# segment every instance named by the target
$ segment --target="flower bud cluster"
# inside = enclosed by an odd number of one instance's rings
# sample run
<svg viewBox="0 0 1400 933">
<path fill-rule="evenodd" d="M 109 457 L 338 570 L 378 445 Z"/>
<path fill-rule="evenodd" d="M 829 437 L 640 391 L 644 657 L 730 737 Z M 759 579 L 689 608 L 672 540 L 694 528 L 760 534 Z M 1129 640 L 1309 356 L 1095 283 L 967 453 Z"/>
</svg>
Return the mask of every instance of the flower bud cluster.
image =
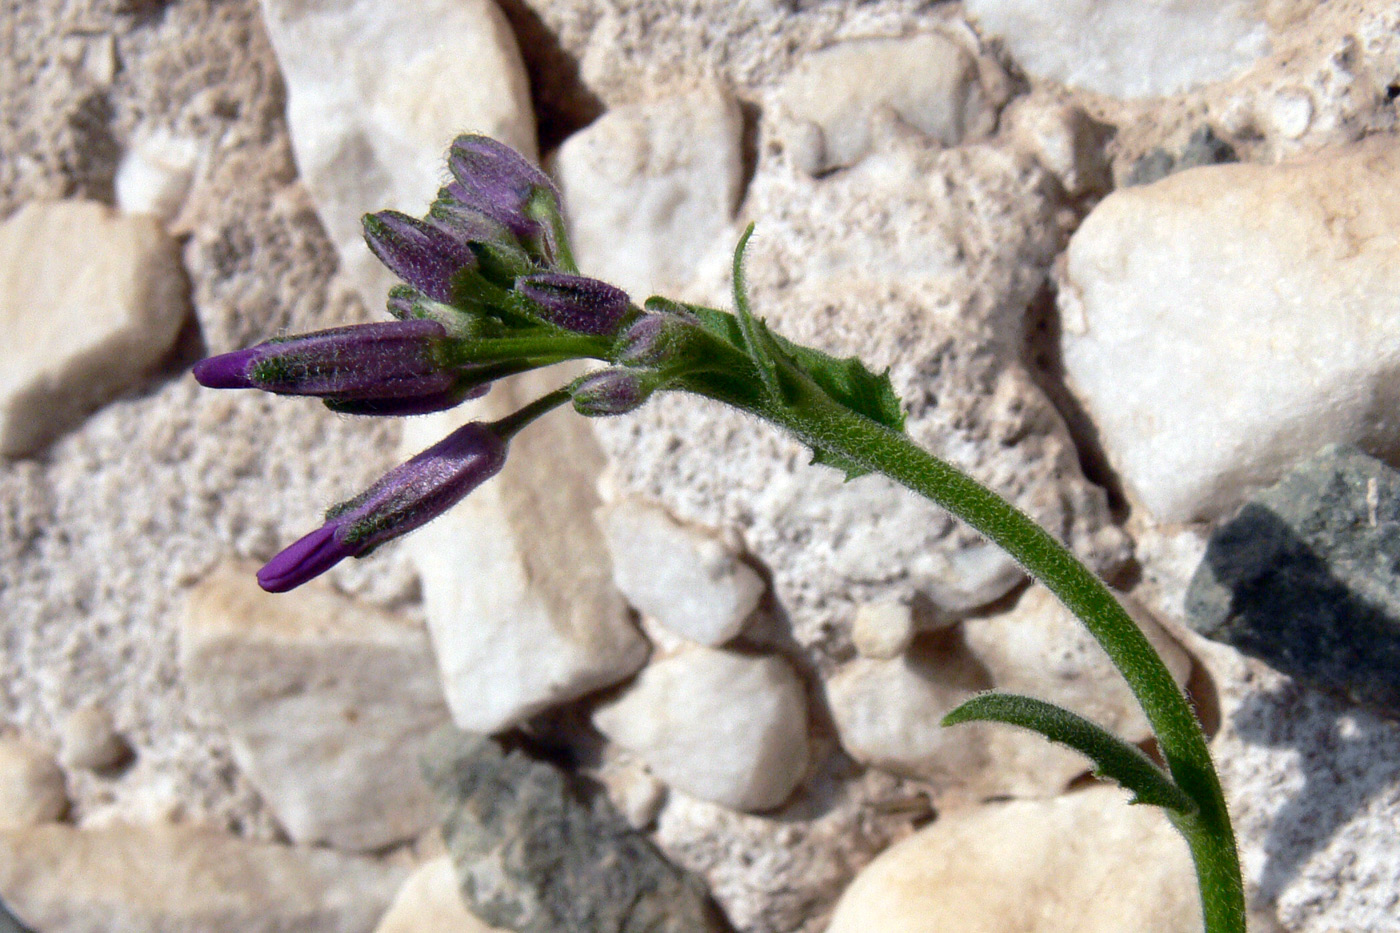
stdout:
<svg viewBox="0 0 1400 933">
<path fill-rule="evenodd" d="M 496 423 L 471 423 L 383 477 L 360 496 L 328 512 L 325 524 L 276 556 L 258 576 L 264 588 L 278 592 L 301 584 L 348 556 L 358 556 L 440 514 L 501 468 L 510 436 L 541 413 L 568 399 L 585 415 L 609 415 L 632 411 L 683 368 L 687 343 L 704 330 L 678 306 L 643 313 L 620 288 L 577 274 L 567 238 L 557 188 L 541 170 L 506 146 L 482 136 L 460 136 L 452 145 L 447 160 L 452 178 L 421 219 L 388 209 L 364 216 L 364 235 L 371 252 L 404 283 L 391 289 L 385 306 L 395 320 L 285 337 L 201 361 L 192 373 L 207 388 L 253 388 L 278 394 L 314 396 L 339 413 L 401 417 L 444 410 L 486 393 L 495 379 L 571 359 L 592 358 L 612 364 Z"/>
</svg>

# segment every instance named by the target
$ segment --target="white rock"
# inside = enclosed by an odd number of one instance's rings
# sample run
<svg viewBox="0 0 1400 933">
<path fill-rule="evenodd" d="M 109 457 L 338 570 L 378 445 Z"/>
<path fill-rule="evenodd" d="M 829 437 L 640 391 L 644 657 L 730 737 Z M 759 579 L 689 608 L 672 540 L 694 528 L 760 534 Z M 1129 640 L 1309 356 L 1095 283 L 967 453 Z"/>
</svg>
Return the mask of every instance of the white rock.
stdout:
<svg viewBox="0 0 1400 933">
<path fill-rule="evenodd" d="M 0 898 L 27 925 L 45 933 L 253 933 L 369 933 L 404 874 L 403 868 L 320 849 L 303 849 L 249 842 L 235 837 L 192 828 L 123 826 L 84 831 L 57 825 L 0 833 Z"/>
<path fill-rule="evenodd" d="M 576 259 L 582 270 L 628 290 L 637 301 L 654 293 L 673 293 L 690 281 L 696 264 L 729 228 L 742 185 L 742 115 L 732 94 L 718 85 L 703 84 L 686 94 L 611 110 L 569 139 L 559 148 L 554 166 L 567 211 Z"/>
<path fill-rule="evenodd" d="M 859 606 L 852 627 L 852 642 L 861 656 L 879 660 L 888 660 L 900 656 L 910 645 L 914 637 L 916 628 L 912 610 L 908 604 L 896 601 L 886 601 Z"/>
<path fill-rule="evenodd" d="M 57 820 L 64 816 L 69 805 L 63 773 L 53 755 L 33 743 L 17 739 L 0 739 L 0 829 L 23 828 Z"/>
<path fill-rule="evenodd" d="M 812 174 L 855 164 L 869 151 L 872 140 L 872 116 L 880 109 L 889 109 L 900 120 L 950 147 L 967 137 L 986 134 L 996 126 L 996 106 L 980 82 L 977 63 L 958 43 L 941 34 L 925 34 L 897 39 L 866 39 L 843 42 L 805 57 L 784 82 L 776 97 L 777 107 L 791 122 L 783 136 L 796 166 Z"/>
<path fill-rule="evenodd" d="M 1400 225 L 1400 152 L 1387 137 L 1291 164 L 1210 166 L 1178 173 L 1156 184 L 1114 192 L 1094 210 L 1071 241 L 1061 301 L 1063 361 L 1072 387 L 1096 424 L 1106 452 L 1131 496 L 1164 523 L 1212 518 L 1236 506 L 1250 488 L 1274 482 L 1290 464 L 1330 442 L 1346 442 L 1384 451 L 1400 445 L 1395 372 L 1400 363 L 1400 321 L 1392 310 L 1400 286 L 1400 242 L 1390 233 Z"/>
<path fill-rule="evenodd" d="M 842 896 L 826 933 L 1059 933 L 1072 930 L 1076 933 L 1184 933 L 1202 928 L 1194 875 L 1186 844 L 1158 808 L 1128 806 L 1126 794 L 1111 788 L 1093 788 L 1053 800 L 1012 802 L 942 814 L 936 822 L 882 854 L 863 870 Z"/>
<path fill-rule="evenodd" d="M 1033 93 L 1014 101 L 1003 114 L 1003 121 L 1015 141 L 1034 156 L 1045 169 L 1055 175 L 1068 194 L 1076 197 L 1087 193 L 1105 191 L 1113 186 L 1106 145 L 1113 132 L 1112 127 L 1094 121 L 1082 108 Z"/>
<path fill-rule="evenodd" d="M 984 32 L 1003 38 L 1016 61 L 1030 74 L 1120 98 L 1169 95 L 1203 83 L 1220 80 L 1239 72 L 1268 51 L 1269 37 L 1262 4 L 1251 0 L 967 0 L 964 8 Z"/>
<path fill-rule="evenodd" d="M 362 243 L 360 217 L 366 212 L 390 207 L 413 214 L 425 211 L 443 177 L 443 157 L 452 138 L 466 131 L 488 134 L 533 157 L 535 150 L 534 122 L 527 80 L 513 33 L 493 0 L 428 0 L 406 4 L 359 0 L 329 4 L 292 0 L 262 0 L 264 18 L 287 88 L 287 119 L 300 176 L 312 194 L 319 215 L 339 253 L 342 266 L 373 308 L 382 305 L 391 278 Z"/>
<path fill-rule="evenodd" d="M 98 771 L 113 768 L 127 760 L 132 749 L 117 731 L 112 715 L 105 707 L 95 704 L 88 704 L 73 711 L 63 722 L 60 732 L 60 762 L 66 768 Z"/>
<path fill-rule="evenodd" d="M 1121 675 L 1082 624 L 1045 588 L 1036 584 L 1025 592 L 1011 611 L 964 623 L 964 640 L 969 651 L 987 671 L 998 690 L 1037 697 L 1079 713 L 1129 741 L 1139 742 L 1151 737 L 1150 727 Z M 1116 595 L 1162 658 L 1178 685 L 1184 685 L 1190 676 L 1192 661 L 1186 652 L 1142 606 L 1128 596 Z M 1035 740 L 1039 737 L 1017 732 L 1017 736 Z"/>
<path fill-rule="evenodd" d="M 973 724 L 942 728 L 941 717 L 980 690 L 993 689 L 1042 698 L 1082 714 L 1135 743 L 1152 734 L 1135 700 L 1105 655 L 1080 624 L 1044 588 L 1034 587 L 1009 612 L 963 622 L 960 632 L 945 632 L 917 641 L 905 656 L 886 661 L 864 656 L 841 669 L 825 686 L 841 745 L 859 762 L 931 783 L 940 796 L 953 801 L 1001 796 L 1042 796 L 1056 794 L 1091 767 L 1088 760 L 1033 733 L 1001 725 Z M 1125 600 L 1179 683 L 1184 683 L 1191 672 L 1191 658 L 1138 606 Z"/>
<path fill-rule="evenodd" d="M 738 635 L 764 592 L 764 583 L 757 573 L 738 558 L 716 535 L 676 522 L 664 509 L 633 497 L 603 508 L 600 521 L 612 556 L 614 582 L 630 603 L 674 633 L 699 644 L 716 647 Z"/>
<path fill-rule="evenodd" d="M 178 214 L 190 185 L 200 154 L 198 142 L 192 138 L 175 136 L 163 130 L 139 135 L 133 145 L 120 157 L 114 181 L 116 203 L 122 211 L 133 214 L 151 214 L 168 223 Z"/>
<path fill-rule="evenodd" d="M 786 799 L 804 775 L 808 761 L 807 715 L 803 685 L 786 661 L 776 657 L 755 657 L 706 648 L 695 648 L 648 666 L 625 692 L 593 713 L 594 725 L 609 738 L 642 759 L 653 774 L 683 792 L 738 810 L 756 811 L 775 807 Z"/>
<path fill-rule="evenodd" d="M 985 672 L 961 646 L 942 636 L 917 642 L 906 654 L 886 661 L 860 657 L 846 665 L 824 685 L 841 746 L 855 759 L 864 764 L 931 783 L 940 794 L 952 792 L 979 795 L 991 779 L 987 771 L 1004 768 L 1005 762 L 991 763 L 986 729 L 979 725 L 944 728 L 940 722 L 944 715 L 973 695 L 992 686 Z"/>
<path fill-rule="evenodd" d="M 533 715 L 629 677 L 644 664 L 650 647 L 629 617 L 627 605 L 615 589 L 604 539 L 593 514 L 599 503 L 594 484 L 603 462 L 587 422 L 566 410 L 531 425 L 515 438 L 505 470 L 447 513 L 405 540 L 421 576 L 425 608 L 444 688 L 454 721 L 463 730 L 486 733 L 501 731 Z M 497 385 L 470 413 L 478 417 L 500 417 L 560 383 L 553 372 Z M 413 419 L 404 425 L 405 456 L 431 445 L 469 417 L 458 412 Z"/>
<path fill-rule="evenodd" d="M 374 933 L 496 933 L 496 928 L 488 925 L 469 912 L 460 891 L 454 867 L 449 856 L 441 856 L 423 863 L 403 883 L 390 907 L 374 929 Z"/>
<path fill-rule="evenodd" d="M 425 632 L 417 625 L 355 603 L 314 584 L 289 597 L 266 594 L 256 585 L 253 565 L 223 565 L 191 592 L 180 631 L 180 659 L 194 711 L 203 722 L 227 731 L 235 761 L 262 794 L 293 841 L 324 842 L 350 850 L 372 850 L 414 836 L 430 823 L 433 813 L 431 793 L 419 775 L 418 754 L 425 735 L 449 721 Z"/>
<path fill-rule="evenodd" d="M 0 454 L 15 456 L 34 452 L 94 408 L 131 387 L 166 354 L 187 314 L 186 285 L 177 245 L 152 217 L 124 216 L 96 202 L 62 201 L 27 204 L 0 226 L 0 325 L 7 335 L 6 351 L 0 358 Z"/>
<path fill-rule="evenodd" d="M 596 773 L 596 778 L 604 787 L 610 801 L 635 830 L 645 830 L 653 824 L 667 799 L 666 785 L 654 777 L 642 766 L 634 764 L 615 764 Z"/>
</svg>

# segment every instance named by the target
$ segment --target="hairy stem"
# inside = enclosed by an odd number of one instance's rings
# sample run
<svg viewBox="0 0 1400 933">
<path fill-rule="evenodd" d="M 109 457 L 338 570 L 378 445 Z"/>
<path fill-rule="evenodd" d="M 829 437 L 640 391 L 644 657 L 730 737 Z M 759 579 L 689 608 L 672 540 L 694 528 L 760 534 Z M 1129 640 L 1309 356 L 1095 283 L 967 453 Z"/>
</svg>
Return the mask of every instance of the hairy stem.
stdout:
<svg viewBox="0 0 1400 933">
<path fill-rule="evenodd" d="M 940 505 L 1004 549 L 1053 593 L 1083 622 L 1126 680 L 1152 726 L 1173 781 L 1196 805 L 1195 813 L 1169 813 L 1189 845 L 1196 868 L 1207 933 L 1245 933 L 1245 911 L 1240 866 L 1223 793 L 1201 729 L 1186 698 L 1145 636 L 1105 585 L 1065 547 L 1021 511 L 961 471 L 921 449 L 911 439 L 842 406 L 812 386 L 789 405 L 754 404 L 754 398 L 725 398 L 779 424 L 813 447 L 832 452 L 890 478 Z"/>
</svg>

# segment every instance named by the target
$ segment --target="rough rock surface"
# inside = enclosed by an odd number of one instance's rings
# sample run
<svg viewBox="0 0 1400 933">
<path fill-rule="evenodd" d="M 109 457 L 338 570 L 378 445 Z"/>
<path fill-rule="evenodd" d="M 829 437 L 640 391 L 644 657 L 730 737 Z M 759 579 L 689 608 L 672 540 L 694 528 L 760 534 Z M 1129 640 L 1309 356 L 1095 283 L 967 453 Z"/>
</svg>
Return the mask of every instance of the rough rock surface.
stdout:
<svg viewBox="0 0 1400 933">
<path fill-rule="evenodd" d="M 378 305 L 392 280 L 363 245 L 360 217 L 367 211 L 391 207 L 414 215 L 425 210 L 442 180 L 442 159 L 452 138 L 460 132 L 484 132 L 533 156 L 536 141 L 527 83 L 515 38 L 494 0 L 436 0 L 405 5 L 364 0 L 326 5 L 284 0 L 263 0 L 264 19 L 287 87 L 287 120 L 300 177 L 315 199 L 317 213 L 338 252 L 342 267 L 372 306 Z"/>
<path fill-rule="evenodd" d="M 60 762 L 65 769 L 79 768 L 96 771 L 112 769 L 125 763 L 131 755 L 131 748 L 118 731 L 110 711 L 97 704 L 88 704 L 74 711 L 64 720 L 60 734 Z"/>
<path fill-rule="evenodd" d="M 445 809 L 443 833 L 471 911 L 491 924 L 524 933 L 547 933 L 558 930 L 589 930 L 598 933 L 720 933 L 727 928 L 698 878 L 671 866 L 643 836 L 632 830 L 601 794 L 585 795 L 575 781 L 556 767 L 517 750 L 506 751 L 492 739 L 442 729 L 424 759 L 425 771 Z"/>
<path fill-rule="evenodd" d="M 742 811 L 767 810 L 784 802 L 804 775 L 809 763 L 806 699 L 803 685 L 786 661 L 778 657 L 752 657 L 733 652 L 695 647 L 653 662 L 617 697 L 593 712 L 593 722 L 602 733 L 643 760 L 656 776 L 687 793 Z"/>
<path fill-rule="evenodd" d="M 104 205 L 83 200 L 29 204 L 0 225 L 0 323 L 6 331 L 8 349 L 0 363 L 0 454 L 11 456 L 32 454 L 95 407 L 138 384 L 166 356 L 188 312 L 187 282 L 181 269 L 176 244 L 152 217 L 122 216 Z"/>
<path fill-rule="evenodd" d="M 1127 795 L 1115 789 L 1096 787 L 1050 801 L 1016 801 L 943 815 L 932 825 L 885 852 L 861 873 L 842 897 L 829 928 L 830 933 L 858 933 L 872 929 L 894 933 L 1100 933 L 1129 930 L 1145 933 L 1182 933 L 1201 927 L 1200 909 L 1189 852 L 1185 843 L 1158 808 L 1127 806 Z"/>
<path fill-rule="evenodd" d="M 575 254 L 581 269 L 628 290 L 636 303 L 655 293 L 670 294 L 690 283 L 695 267 L 729 225 L 742 190 L 744 125 L 738 102 L 727 88 L 707 83 L 680 95 L 613 109 L 570 138 L 558 150 L 553 165 L 568 213 Z"/>
<path fill-rule="evenodd" d="M 1243 0 L 1013 0 L 965 0 L 968 13 L 982 30 L 1002 38 L 1017 61 L 1033 75 L 1119 97 L 1161 96 L 1234 75 L 1268 51 L 1268 27 L 1262 15 L 1265 4 Z"/>
<path fill-rule="evenodd" d="M 431 793 L 418 775 L 416 762 L 428 734 L 449 721 L 425 631 L 421 626 L 355 603 L 317 586 L 306 587 L 290 598 L 264 593 L 255 582 L 256 565 L 222 565 L 191 592 L 180 634 L 180 661 L 196 716 L 229 734 L 234 760 L 267 800 L 290 837 L 298 843 L 327 843 L 348 850 L 374 850 L 415 836 L 431 821 Z"/>
<path fill-rule="evenodd" d="M 62 819 L 69 807 L 63 773 L 53 755 L 33 743 L 20 739 L 0 739 L 0 829 L 22 828 Z"/>
<path fill-rule="evenodd" d="M 761 578 L 712 532 L 676 523 L 664 510 L 633 497 L 605 507 L 600 522 L 607 539 L 616 585 L 630 604 L 682 638 L 702 645 L 718 646 L 738 635 L 766 589 Z"/>
<path fill-rule="evenodd" d="M 983 81 L 975 58 L 947 34 L 932 33 L 897 39 L 868 39 L 842 42 L 802 59 L 778 91 L 776 106 L 792 123 L 783 134 L 793 163 L 813 175 L 854 164 L 870 151 L 872 139 L 872 123 L 884 111 L 948 147 L 992 131 L 1003 87 L 1000 74 L 987 65 L 988 79 Z"/>
<path fill-rule="evenodd" d="M 1235 516 L 1215 528 L 1186 597 L 1187 619 L 1198 632 L 1238 648 L 1311 685 L 1340 693 L 1391 717 L 1400 717 L 1400 524 L 1400 473 L 1354 448 L 1330 446 L 1292 469 L 1279 484 L 1254 495 Z"/>
<path fill-rule="evenodd" d="M 404 875 L 404 869 L 330 851 L 254 843 L 196 828 L 123 826 L 89 831 L 56 825 L 0 833 L 0 894 L 22 922 L 46 933 L 273 933 L 290 930 L 312 933 L 370 933 Z"/>
<path fill-rule="evenodd" d="M 1156 184 L 1115 192 L 1093 211 L 1070 243 L 1062 297 L 1064 366 L 1078 397 L 1095 421 L 1105 450 L 1129 492 L 1161 522 L 1215 517 L 1234 508 L 1252 486 L 1272 483 L 1292 463 L 1327 442 L 1348 442 L 1383 451 L 1400 446 L 1400 422 L 1389 416 L 1398 390 L 1392 374 L 1400 358 L 1400 327 L 1391 313 L 1400 249 L 1387 232 L 1400 222 L 1400 152 L 1389 139 L 1377 139 L 1279 166 L 1221 165 L 1180 172 Z"/>
</svg>

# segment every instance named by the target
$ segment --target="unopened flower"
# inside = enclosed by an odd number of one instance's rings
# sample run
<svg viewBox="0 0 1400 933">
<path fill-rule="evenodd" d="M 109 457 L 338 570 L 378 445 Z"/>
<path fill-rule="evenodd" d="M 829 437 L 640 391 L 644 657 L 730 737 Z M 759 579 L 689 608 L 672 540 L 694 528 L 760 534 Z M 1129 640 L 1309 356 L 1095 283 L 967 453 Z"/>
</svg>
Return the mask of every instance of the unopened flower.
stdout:
<svg viewBox="0 0 1400 933">
<path fill-rule="evenodd" d="M 459 387 L 460 375 L 444 365 L 442 349 L 447 333 L 440 323 L 426 320 L 406 320 L 343 327 L 277 340 L 199 361 L 193 368 L 194 377 L 204 386 L 214 388 L 254 388 L 279 394 L 315 396 L 346 400 L 383 399 L 424 399 L 443 395 Z"/>
<path fill-rule="evenodd" d="M 674 312 L 645 313 L 629 326 L 622 336 L 616 358 L 617 363 L 629 366 L 660 367 L 671 361 L 683 348 L 687 341 L 704 338 L 704 331 L 696 320 Z"/>
<path fill-rule="evenodd" d="M 386 210 L 364 216 L 362 220 L 365 239 L 371 250 L 380 261 L 404 282 L 436 301 L 451 302 L 453 295 L 453 281 L 461 271 L 475 265 L 475 258 L 468 241 L 440 226 L 404 215 L 396 211 Z"/>
<path fill-rule="evenodd" d="M 534 315 L 549 324 L 578 333 L 594 335 L 606 335 L 614 333 L 631 308 L 628 296 L 624 291 L 599 280 L 577 275 L 549 272 L 520 277 L 515 283 L 516 292 L 529 302 Z"/>
<path fill-rule="evenodd" d="M 474 422 L 456 430 L 446 438 L 386 474 L 361 495 L 328 511 L 326 523 L 279 553 L 258 572 L 258 583 L 269 592 L 285 592 L 323 573 L 347 557 L 358 556 L 437 517 L 499 471 L 505 462 L 508 444 L 490 425 Z"/>
<path fill-rule="evenodd" d="M 454 179 L 445 192 L 462 205 L 477 211 L 506 226 L 520 238 L 538 237 L 544 226 L 532 209 L 541 199 L 549 200 L 556 209 L 560 198 L 551 180 L 537 167 L 509 147 L 485 136 L 463 135 L 454 140 L 447 163 Z"/>
<path fill-rule="evenodd" d="M 568 388 L 575 410 L 584 415 L 594 417 L 626 414 L 641 406 L 655 390 L 656 374 L 628 368 L 609 367 L 588 374 L 577 380 Z"/>
</svg>

